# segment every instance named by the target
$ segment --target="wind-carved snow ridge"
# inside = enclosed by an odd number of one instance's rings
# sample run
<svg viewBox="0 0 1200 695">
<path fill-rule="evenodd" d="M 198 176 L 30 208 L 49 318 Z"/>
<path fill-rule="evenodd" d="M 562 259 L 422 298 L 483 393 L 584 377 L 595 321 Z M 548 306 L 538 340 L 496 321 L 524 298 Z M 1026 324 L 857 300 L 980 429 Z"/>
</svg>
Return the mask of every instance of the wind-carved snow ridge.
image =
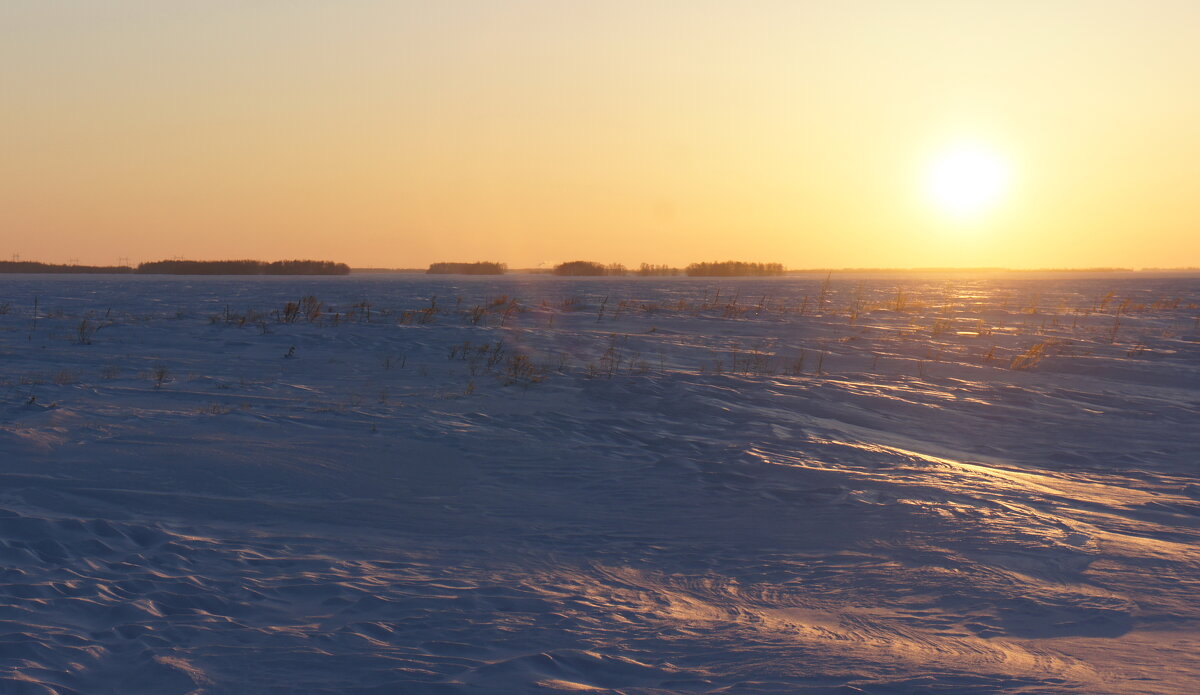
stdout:
<svg viewBox="0 0 1200 695">
<path fill-rule="evenodd" d="M 0 693 L 78 694 L 371 693 L 1193 693 L 1200 678 L 1200 479 L 1200 281 L 1188 277 L 1008 274 L 984 278 L 915 275 L 750 279 L 355 276 L 334 278 L 1 277 L 0 292 Z"/>
</svg>

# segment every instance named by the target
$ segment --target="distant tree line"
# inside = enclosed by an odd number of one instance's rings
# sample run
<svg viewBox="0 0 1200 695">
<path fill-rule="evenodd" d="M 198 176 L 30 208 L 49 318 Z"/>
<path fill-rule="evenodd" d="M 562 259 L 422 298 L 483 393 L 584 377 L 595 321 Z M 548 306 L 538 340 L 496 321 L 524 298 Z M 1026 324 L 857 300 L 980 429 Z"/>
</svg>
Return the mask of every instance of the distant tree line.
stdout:
<svg viewBox="0 0 1200 695">
<path fill-rule="evenodd" d="M 474 262 L 468 263 L 440 262 L 431 264 L 426 272 L 428 274 L 458 274 L 481 275 L 503 275 L 507 269 L 507 264 L 495 262 Z"/>
<path fill-rule="evenodd" d="M 684 270 L 688 276 L 704 277 L 715 276 L 778 276 L 783 275 L 785 271 L 783 265 L 779 263 L 756 263 L 733 261 L 698 263 L 691 264 Z"/>
<path fill-rule="evenodd" d="M 66 264 L 52 264 L 30 261 L 0 261 L 0 273 L 40 273 L 63 274 L 125 274 L 134 273 L 134 268 L 127 266 L 97 266 Z"/>
<path fill-rule="evenodd" d="M 1068 272 L 1091 273 L 1133 272 L 1133 268 L 1119 267 L 1084 267 L 1082 268 L 1044 268 L 1014 269 L 1013 272 Z"/>
<path fill-rule="evenodd" d="M 343 275 L 351 273 L 347 264 L 327 261 L 299 260 L 268 262 L 249 260 L 209 261 L 165 260 L 138 264 L 136 268 L 128 266 L 98 266 L 71 264 L 51 264 L 32 261 L 0 261 L 0 273 L 100 274 L 133 274 L 220 275 Z"/>
<path fill-rule="evenodd" d="M 623 276 L 629 273 L 628 269 L 620 263 L 603 264 L 587 261 L 572 261 L 559 264 L 554 267 L 552 272 L 556 275 L 565 276 Z"/>
<path fill-rule="evenodd" d="M 347 264 L 328 261 L 306 260 L 295 260 L 268 262 L 249 260 L 203 261 L 179 260 L 164 260 L 139 264 L 135 272 L 141 274 L 206 275 L 346 275 L 350 273 L 350 268 Z"/>
<path fill-rule="evenodd" d="M 562 276 L 622 276 L 632 274 L 640 276 L 673 276 L 683 274 L 690 276 L 774 276 L 783 275 L 785 271 L 781 263 L 756 263 L 732 261 L 705 263 L 693 263 L 682 270 L 671 266 L 642 263 L 639 268 L 631 272 L 624 265 L 616 263 L 606 265 L 589 261 L 571 261 L 554 266 L 553 273 Z"/>
<path fill-rule="evenodd" d="M 655 265 L 642 263 L 638 269 L 632 272 L 636 275 L 641 276 L 675 276 L 683 274 L 683 270 L 666 265 Z"/>
</svg>

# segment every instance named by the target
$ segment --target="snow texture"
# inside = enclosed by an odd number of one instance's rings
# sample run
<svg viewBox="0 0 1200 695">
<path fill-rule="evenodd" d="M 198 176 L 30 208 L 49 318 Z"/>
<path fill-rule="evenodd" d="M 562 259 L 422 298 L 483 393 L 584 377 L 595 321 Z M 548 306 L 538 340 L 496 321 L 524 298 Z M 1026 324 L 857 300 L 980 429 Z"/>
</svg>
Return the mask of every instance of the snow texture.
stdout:
<svg viewBox="0 0 1200 695">
<path fill-rule="evenodd" d="M 1195 693 L 1200 685 L 1200 317 L 1200 280 L 1162 275 L 907 275 L 753 279 L 358 276 L 331 278 L 2 277 L 0 294 L 0 692 L 14 694 L 457 693 Z"/>
</svg>

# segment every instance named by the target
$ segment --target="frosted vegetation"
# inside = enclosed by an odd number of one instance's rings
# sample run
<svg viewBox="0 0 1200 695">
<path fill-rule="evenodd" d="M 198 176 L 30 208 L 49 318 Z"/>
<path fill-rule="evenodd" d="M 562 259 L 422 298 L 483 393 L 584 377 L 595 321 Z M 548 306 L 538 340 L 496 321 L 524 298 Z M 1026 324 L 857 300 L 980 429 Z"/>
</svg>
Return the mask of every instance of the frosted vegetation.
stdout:
<svg viewBox="0 0 1200 695">
<path fill-rule="evenodd" d="M 307 277 L 6 276 L 0 279 L 1 574 L 0 693 L 505 693 L 571 691 L 626 693 L 1193 693 L 1200 673 L 1200 480 L 1200 284 L 1194 276 L 908 275 L 754 278 L 349 276 Z"/>
</svg>

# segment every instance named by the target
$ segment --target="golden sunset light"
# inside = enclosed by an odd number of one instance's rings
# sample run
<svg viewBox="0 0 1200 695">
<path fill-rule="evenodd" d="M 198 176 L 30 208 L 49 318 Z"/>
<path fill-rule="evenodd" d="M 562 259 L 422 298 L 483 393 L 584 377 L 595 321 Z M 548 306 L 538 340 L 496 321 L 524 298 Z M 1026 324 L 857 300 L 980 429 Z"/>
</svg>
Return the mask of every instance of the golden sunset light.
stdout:
<svg viewBox="0 0 1200 695">
<path fill-rule="evenodd" d="M 1200 0 L 0 0 L 0 695 L 385 695 L 924 693 L 931 695 L 1196 695 L 1200 668 Z"/>
<path fill-rule="evenodd" d="M 946 151 L 938 156 L 929 169 L 927 182 L 928 192 L 932 202 L 943 212 L 954 218 L 963 219 L 981 215 L 1000 202 L 1007 191 L 1011 176 L 1009 164 L 996 153 L 980 146 L 960 145 Z"/>
<path fill-rule="evenodd" d="M 579 257 L 681 265 L 703 258 L 759 258 L 799 267 L 1175 265 L 1200 262 L 1200 203 L 1188 183 L 1200 176 L 1200 56 L 1195 47 L 1200 5 L 1192 2 L 1021 3 L 931 2 L 643 2 L 565 3 L 540 0 L 449 2 L 166 3 L 138 0 L 99 3 L 15 1 L 0 5 L 3 161 L 0 166 L 4 256 L 99 263 L 183 257 L 330 258 L 358 266 L 421 267 L 470 247 L 472 255 L 529 268 Z M 969 249 L 945 246 L 947 229 L 988 226 Z"/>
</svg>

